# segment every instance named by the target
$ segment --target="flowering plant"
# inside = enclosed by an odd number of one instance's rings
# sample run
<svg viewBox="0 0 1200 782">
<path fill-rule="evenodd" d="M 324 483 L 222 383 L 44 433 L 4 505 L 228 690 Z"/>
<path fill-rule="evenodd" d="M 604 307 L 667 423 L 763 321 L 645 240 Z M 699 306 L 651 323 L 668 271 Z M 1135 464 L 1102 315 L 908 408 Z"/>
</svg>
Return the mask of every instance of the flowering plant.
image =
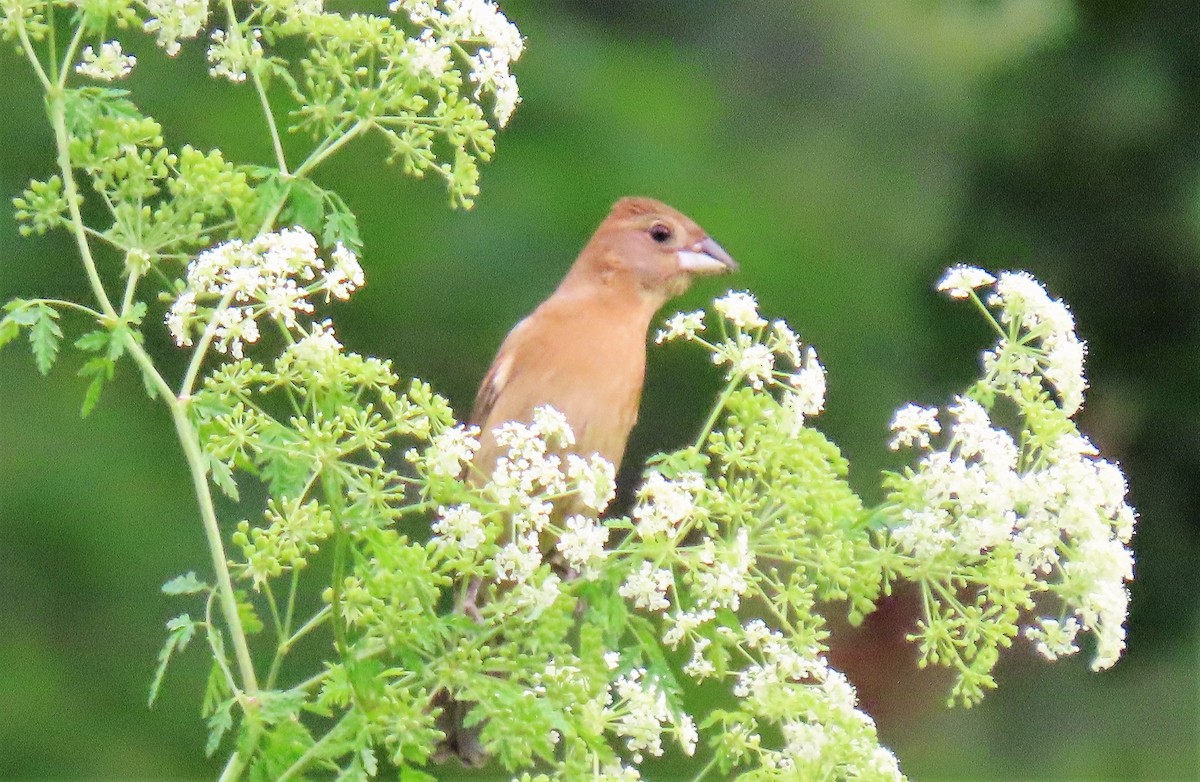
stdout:
<svg viewBox="0 0 1200 782">
<path fill-rule="evenodd" d="M 938 287 L 980 309 L 997 332 L 980 380 L 940 410 L 911 404 L 896 411 L 891 446 L 915 450 L 913 466 L 883 477 L 886 500 L 868 508 L 847 483 L 849 464 L 811 422 L 825 406 L 825 369 L 785 322 L 765 320 L 749 292 L 728 292 L 707 311 L 668 318 L 656 340 L 694 343 L 723 371 L 726 383 L 692 444 L 648 463 L 628 517 L 603 517 L 616 492 L 613 464 L 571 453 L 574 434 L 563 415 L 549 407 L 494 432 L 504 452 L 488 475 L 474 474 L 480 431 L 456 421 L 446 401 L 421 381 L 398 378 L 388 362 L 347 351 L 317 306 L 349 298 L 365 282 L 356 220 L 341 198 L 308 179 L 315 168 L 359 135 L 379 133 L 408 174 L 443 176 L 453 205 L 469 207 L 495 136 L 520 101 L 510 67 L 523 50 L 521 35 L 490 0 L 396 0 L 387 15 L 330 13 L 316 0 L 209 3 L 203 0 L 0 0 L 0 34 L 23 54 L 44 90 L 59 169 L 13 200 L 25 235 L 63 228 L 74 237 L 94 301 L 31 298 L 5 304 L 0 345 L 26 334 L 39 370 L 49 372 L 76 320 L 90 412 L 119 365 L 131 358 L 149 393 L 168 408 L 189 467 L 210 554 L 211 578 L 186 573 L 163 586 L 193 607 L 172 619 L 149 696 L 152 704 L 172 657 L 202 638 L 212 665 L 201 706 L 210 731 L 206 752 L 224 757 L 222 779 L 371 778 L 391 766 L 406 780 L 430 779 L 455 729 L 464 758 L 488 758 L 519 780 L 637 780 L 641 762 L 673 745 L 695 760 L 696 779 L 900 778 L 897 760 L 880 742 L 848 679 L 826 659 L 829 612 L 843 610 L 857 623 L 900 581 L 918 586 L 924 614 L 912 633 L 924 664 L 946 665 L 956 673 L 950 701 L 973 704 L 990 688 L 1000 651 L 1024 636 L 1047 659 L 1075 653 L 1084 632 L 1097 638 L 1093 668 L 1110 667 L 1122 652 L 1134 521 L 1119 468 L 1101 458 L 1072 421 L 1084 399 L 1083 350 L 1069 310 L 1024 273 L 951 268 Z M 82 83 L 123 79 L 136 65 L 111 28 L 150 32 L 168 56 L 206 30 L 210 74 L 255 90 L 276 158 L 271 167 L 232 164 L 221 152 L 167 147 L 161 128 L 121 91 Z M 176 378 L 143 345 L 144 331 L 163 327 L 189 358 Z M 313 139 L 300 163 L 285 156 L 276 105 L 289 101 L 287 130 Z M 700 714 L 688 692 L 701 681 L 726 695 Z M 219 490 L 238 514 L 226 537 L 213 502 Z M 320 665 L 306 669 L 290 655 L 300 645 L 323 653 Z M 84 221 L 85 200 L 104 207 L 99 221 Z"/>
</svg>

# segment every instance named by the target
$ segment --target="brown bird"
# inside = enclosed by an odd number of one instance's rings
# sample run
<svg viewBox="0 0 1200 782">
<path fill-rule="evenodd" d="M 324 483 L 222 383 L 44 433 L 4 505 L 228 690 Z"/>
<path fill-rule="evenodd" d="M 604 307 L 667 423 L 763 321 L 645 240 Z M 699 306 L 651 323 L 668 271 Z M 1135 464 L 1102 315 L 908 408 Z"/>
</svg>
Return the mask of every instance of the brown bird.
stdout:
<svg viewBox="0 0 1200 782">
<path fill-rule="evenodd" d="M 650 198 L 628 197 L 617 201 L 553 294 L 513 328 L 501 346 L 480 387 L 469 422 L 479 426 L 481 447 L 473 461 L 472 480 L 486 480 L 501 453 L 492 430 L 508 421 L 531 422 L 534 409 L 549 404 L 565 415 L 577 439 L 571 451 L 585 457 L 597 453 L 619 468 L 632 427 L 636 421 L 644 379 L 647 335 L 653 315 L 670 299 L 685 292 L 694 278 L 737 271 L 737 264 L 698 224 L 669 206 Z M 456 701 L 443 691 L 434 701 L 444 710 L 439 721 L 446 736 L 435 757 L 440 761 L 454 754 L 467 766 L 482 767 L 489 759 L 479 740 L 479 727 L 465 729 L 463 721 L 473 704 Z M 473 581 L 459 610 L 473 613 L 480 580 Z"/>
<path fill-rule="evenodd" d="M 737 271 L 737 263 L 695 222 L 669 206 L 650 198 L 628 197 L 617 201 L 553 294 L 513 328 L 501 346 L 479 390 L 469 421 L 481 428 L 481 447 L 473 463 L 482 474 L 489 474 L 500 454 L 491 430 L 508 421 L 530 422 L 534 408 L 549 404 L 564 414 L 577 437 L 572 451 L 584 456 L 598 454 L 619 468 L 631 429 L 636 421 L 644 379 L 647 333 L 654 314 L 670 299 L 685 292 L 695 277 Z"/>
</svg>

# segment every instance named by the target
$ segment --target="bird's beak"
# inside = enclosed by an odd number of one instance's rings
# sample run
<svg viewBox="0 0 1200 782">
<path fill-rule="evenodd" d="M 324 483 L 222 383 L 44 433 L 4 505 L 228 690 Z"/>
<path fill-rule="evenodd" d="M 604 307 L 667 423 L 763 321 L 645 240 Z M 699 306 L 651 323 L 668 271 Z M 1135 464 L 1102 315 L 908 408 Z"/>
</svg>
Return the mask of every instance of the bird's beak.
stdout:
<svg viewBox="0 0 1200 782">
<path fill-rule="evenodd" d="M 719 244 L 708 236 L 690 247 L 677 252 L 680 270 L 695 275 L 712 275 L 736 272 L 739 268 L 738 264 Z"/>
</svg>

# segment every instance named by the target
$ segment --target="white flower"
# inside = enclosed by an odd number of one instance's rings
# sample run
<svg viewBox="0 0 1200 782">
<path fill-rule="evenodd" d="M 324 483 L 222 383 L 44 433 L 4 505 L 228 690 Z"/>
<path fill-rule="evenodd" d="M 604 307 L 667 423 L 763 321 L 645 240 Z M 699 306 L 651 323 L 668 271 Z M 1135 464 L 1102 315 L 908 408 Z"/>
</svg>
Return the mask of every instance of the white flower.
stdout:
<svg viewBox="0 0 1200 782">
<path fill-rule="evenodd" d="M 411 47 L 410 58 L 410 65 L 414 75 L 420 76 L 426 74 L 440 80 L 452 67 L 452 50 L 440 40 L 435 37 L 433 30 L 426 28 L 418 38 L 409 41 Z"/>
<path fill-rule="evenodd" d="M 538 536 L 535 532 L 518 538 L 503 547 L 494 559 L 494 565 L 497 576 L 504 581 L 519 583 L 526 583 L 543 563 Z"/>
<path fill-rule="evenodd" d="M 248 73 L 263 58 L 263 48 L 261 42 L 262 30 L 257 28 L 252 30 L 249 38 L 236 31 L 229 35 L 225 30 L 217 29 L 212 32 L 210 37 L 212 42 L 207 51 L 207 59 L 211 65 L 209 72 L 214 77 L 225 78 L 234 83 L 245 82 Z"/>
<path fill-rule="evenodd" d="M 1015 324 L 1040 342 L 1040 354 L 1038 358 L 1045 378 L 1058 392 L 1062 400 L 1064 410 L 1069 416 L 1074 414 L 1082 404 L 1084 392 L 1087 386 L 1084 369 L 1087 345 L 1076 335 L 1074 318 L 1066 304 L 1060 300 L 1051 298 L 1041 283 L 1026 272 L 1005 272 L 1000 275 L 995 287 L 996 293 L 989 297 L 988 304 L 1001 308 L 1000 319 L 1003 324 Z"/>
<path fill-rule="evenodd" d="M 579 498 L 585 507 L 600 513 L 604 511 L 615 496 L 616 488 L 616 472 L 612 463 L 597 454 L 592 454 L 587 460 L 576 454 L 567 454 L 567 476 Z"/>
<path fill-rule="evenodd" d="M 189 333 L 189 321 L 197 312 L 195 292 L 189 290 L 181 294 L 171 306 L 166 317 L 166 324 L 178 347 L 192 346 L 193 342 Z"/>
<path fill-rule="evenodd" d="M 624 738 L 627 749 L 632 752 L 634 761 L 641 762 L 643 750 L 654 756 L 661 756 L 663 752 L 661 737 L 664 727 L 672 723 L 672 715 L 663 692 L 656 683 L 649 680 L 644 669 L 636 668 L 614 681 L 609 698 L 610 706 L 606 709 L 612 722 L 613 731 Z"/>
<path fill-rule="evenodd" d="M 633 600 L 636 607 L 651 611 L 665 611 L 671 604 L 667 594 L 673 584 L 673 578 L 670 570 L 656 568 L 649 562 L 643 562 L 639 571 L 630 574 L 619 590 L 620 596 Z"/>
<path fill-rule="evenodd" d="M 1073 616 L 1062 622 L 1056 619 L 1043 617 L 1038 619 L 1037 624 L 1026 627 L 1024 633 L 1027 639 L 1034 643 L 1039 654 L 1052 662 L 1060 657 L 1071 655 L 1080 650 L 1075 642 L 1077 635 L 1081 628 L 1079 623 Z"/>
<path fill-rule="evenodd" d="M 815 349 L 810 346 L 805 349 L 804 356 L 799 369 L 788 378 L 793 391 L 784 396 L 784 405 L 800 416 L 811 417 L 820 413 L 824 406 L 827 387 L 826 371 L 819 361 Z"/>
<path fill-rule="evenodd" d="M 352 292 L 363 286 L 365 279 L 363 270 L 355 254 L 338 241 L 331 256 L 332 267 L 326 274 L 324 280 L 324 286 L 329 296 L 342 300 L 347 300 Z"/>
<path fill-rule="evenodd" d="M 692 517 L 695 510 L 697 494 L 704 488 L 704 477 L 697 472 L 687 472 L 672 480 L 657 472 L 651 472 L 638 491 L 638 503 L 634 508 L 632 514 L 638 534 L 644 540 L 662 536 L 673 537 Z"/>
<path fill-rule="evenodd" d="M 689 714 L 682 714 L 677 723 L 677 737 L 681 747 L 687 756 L 693 756 L 698 742 L 699 736 L 694 720 Z"/>
<path fill-rule="evenodd" d="M 973 290 L 995 282 L 996 277 L 983 270 L 972 266 L 959 264 L 948 269 L 937 284 L 937 290 L 945 293 L 952 298 L 959 299 L 966 299 Z"/>
<path fill-rule="evenodd" d="M 930 436 L 940 434 L 941 426 L 937 419 L 938 411 L 937 407 L 924 407 L 911 403 L 896 411 L 889 426 L 894 435 L 888 445 L 894 451 L 902 447 L 913 446 L 927 449 L 930 445 Z"/>
<path fill-rule="evenodd" d="M 705 651 L 712 642 L 707 638 L 699 638 L 694 642 L 692 658 L 682 668 L 683 673 L 699 681 L 713 676 L 717 673 L 714 664 L 703 655 Z"/>
<path fill-rule="evenodd" d="M 755 557 L 749 546 L 749 533 L 745 527 L 739 529 L 733 545 L 718 551 L 710 538 L 702 546 L 701 563 L 706 565 L 690 571 L 690 577 L 695 589 L 695 597 L 698 603 L 710 609 L 727 608 L 734 611 L 738 610 L 741 597 L 749 587 L 747 576 L 755 561 Z"/>
<path fill-rule="evenodd" d="M 207 21 L 209 10 L 209 0 L 144 0 L 147 13 L 150 17 L 143 26 L 146 32 L 157 33 L 158 43 L 168 55 L 174 56 L 180 51 L 180 41 L 196 37 Z"/>
<path fill-rule="evenodd" d="M 228 353 L 235 359 L 244 358 L 244 343 L 254 343 L 259 339 L 260 333 L 250 307 L 227 307 L 214 314 L 214 348 L 219 352 Z"/>
<path fill-rule="evenodd" d="M 424 454 L 424 467 L 431 476 L 453 479 L 462 476 L 463 467 L 471 462 L 480 447 L 479 434 L 479 427 L 470 425 L 459 424 L 434 436 Z M 409 460 L 415 460 L 416 452 L 411 452 L 414 458 Z"/>
<path fill-rule="evenodd" d="M 715 612 L 710 609 L 701 609 L 696 611 L 677 613 L 667 617 L 669 627 L 663 635 L 663 642 L 673 649 L 686 637 L 699 627 L 704 624 L 715 619 Z"/>
<path fill-rule="evenodd" d="M 474 551 L 485 542 L 487 537 L 481 513 L 468 505 L 463 504 L 450 507 L 439 507 L 437 519 L 432 526 L 436 544 L 440 546 L 453 547 L 467 551 Z"/>
<path fill-rule="evenodd" d="M 802 368 L 804 360 L 800 350 L 801 346 L 800 340 L 784 320 L 777 320 L 772 323 L 772 329 L 768 343 L 773 351 L 779 355 L 788 359 L 792 366 L 796 368 Z"/>
<path fill-rule="evenodd" d="M 731 291 L 714 301 L 714 309 L 737 327 L 743 329 L 751 329 L 766 326 L 768 322 L 759 315 L 757 302 L 754 296 L 747 292 L 737 291 Z"/>
<path fill-rule="evenodd" d="M 533 409 L 533 426 L 548 444 L 557 440 L 558 447 L 568 447 L 575 444 L 575 436 L 566 415 L 548 404 Z"/>
<path fill-rule="evenodd" d="M 320 323 L 313 324 L 311 332 L 286 349 L 286 356 L 296 363 L 306 367 L 309 372 L 316 372 L 340 355 L 343 349 L 334 332 L 332 321 L 325 320 Z"/>
<path fill-rule="evenodd" d="M 557 548 L 569 566 L 586 578 L 594 575 L 608 553 L 604 548 L 609 536 L 609 529 L 595 519 L 580 515 L 573 515 L 564 520 L 564 530 L 557 543 Z"/>
<path fill-rule="evenodd" d="M 75 68 L 76 72 L 86 77 L 102 81 L 111 81 L 122 78 L 128 75 L 136 63 L 136 56 L 124 54 L 119 41 L 113 40 L 101 44 L 99 52 L 94 51 L 90 45 L 85 47 L 82 53 L 82 60 Z"/>
<path fill-rule="evenodd" d="M 698 333 L 704 331 L 704 317 L 706 313 L 702 310 L 691 312 L 679 312 L 668 319 L 664 324 L 664 328 L 658 331 L 655 338 L 656 344 L 661 344 L 666 341 L 677 339 L 691 340 L 695 338 Z"/>
</svg>

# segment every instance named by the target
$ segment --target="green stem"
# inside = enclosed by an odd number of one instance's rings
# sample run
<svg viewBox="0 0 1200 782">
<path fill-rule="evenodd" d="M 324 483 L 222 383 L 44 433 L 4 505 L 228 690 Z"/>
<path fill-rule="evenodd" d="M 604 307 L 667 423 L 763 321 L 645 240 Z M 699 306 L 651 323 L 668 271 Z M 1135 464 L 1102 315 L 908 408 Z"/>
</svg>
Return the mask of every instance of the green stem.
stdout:
<svg viewBox="0 0 1200 782">
<path fill-rule="evenodd" d="M 229 306 L 235 293 L 231 288 L 222 297 L 205 327 L 204 331 L 194 349 L 178 395 L 179 400 L 186 400 L 190 398 L 200 369 L 207 354 L 209 346 L 214 337 L 217 326 L 217 315 Z"/>
<path fill-rule="evenodd" d="M 285 782 L 303 771 L 323 750 L 325 745 L 333 739 L 342 728 L 348 715 L 334 724 L 325 735 L 311 746 L 289 767 L 277 778 L 275 782 Z"/>
<path fill-rule="evenodd" d="M 224 549 L 220 530 L 207 477 L 207 472 L 197 433 L 187 416 L 185 404 L 174 397 L 167 397 L 174 424 L 190 470 L 217 582 L 223 615 L 230 633 L 244 690 L 248 696 L 254 696 L 259 688 L 240 615 Z"/>
<path fill-rule="evenodd" d="M 232 782 L 240 777 L 244 765 L 239 752 L 235 750 L 231 755 L 217 782 Z"/>
<path fill-rule="evenodd" d="M 278 166 L 281 173 L 285 177 L 289 176 L 289 171 L 276 122 L 262 81 L 257 68 L 252 68 L 250 71 L 252 80 L 259 98 L 262 109 L 267 122 Z"/>
<path fill-rule="evenodd" d="M 64 300 L 49 298 L 38 298 L 29 300 L 30 303 L 40 304 L 63 309 L 72 309 L 86 314 L 93 318 L 99 323 L 104 324 L 107 319 L 103 314 L 89 307 L 73 302 Z"/>
<path fill-rule="evenodd" d="M 295 170 L 294 175 L 298 177 L 305 175 L 354 138 L 366 130 L 370 124 L 368 120 L 359 120 L 333 142 L 319 147 Z"/>
<path fill-rule="evenodd" d="M 741 383 L 743 377 L 737 374 L 726 384 L 706 421 L 691 448 L 694 452 L 699 452 L 705 441 L 715 426 L 733 393 Z"/>
<path fill-rule="evenodd" d="M 42 85 L 44 90 L 48 93 L 52 90 L 53 86 L 37 56 L 24 25 L 23 17 L 17 15 L 15 19 L 18 38 L 35 74 Z"/>
<path fill-rule="evenodd" d="M 692 778 L 692 782 L 700 782 L 707 777 L 708 773 L 717 765 L 718 760 L 717 756 L 714 755 L 706 765 Z"/>
<path fill-rule="evenodd" d="M 82 39 L 84 30 L 83 25 L 77 27 L 73 36 L 63 56 L 61 70 L 57 78 L 57 85 L 60 89 L 64 88 L 67 80 L 71 71 L 71 64 L 73 63 L 77 49 Z"/>
<path fill-rule="evenodd" d="M 65 119 L 65 100 L 62 90 L 48 86 L 47 105 L 56 141 L 57 161 L 64 184 L 64 193 L 68 208 L 72 230 L 92 291 L 105 315 L 116 320 L 118 315 L 100 279 L 95 261 L 90 248 L 79 206 L 82 200 L 75 180 L 68 147 L 69 141 Z"/>
</svg>

